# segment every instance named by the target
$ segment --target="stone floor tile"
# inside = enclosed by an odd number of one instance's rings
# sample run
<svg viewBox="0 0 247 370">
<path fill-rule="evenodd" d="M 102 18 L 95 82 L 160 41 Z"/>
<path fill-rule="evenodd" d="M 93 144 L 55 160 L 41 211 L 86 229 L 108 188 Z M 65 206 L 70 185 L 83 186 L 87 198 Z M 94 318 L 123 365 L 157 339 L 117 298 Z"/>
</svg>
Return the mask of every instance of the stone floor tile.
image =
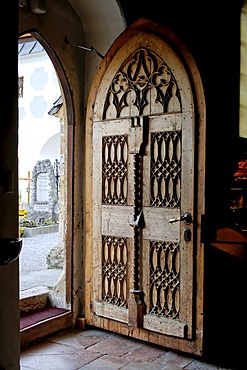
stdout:
<svg viewBox="0 0 247 370">
<path fill-rule="evenodd" d="M 145 343 L 143 344 L 140 343 L 137 347 L 125 354 L 124 357 L 128 358 L 132 360 L 137 360 L 148 361 L 150 362 L 163 356 L 166 352 L 165 350 Z"/>
<path fill-rule="evenodd" d="M 202 361 L 196 360 L 194 360 L 183 369 L 185 370 L 214 370 L 218 369 L 223 370 L 235 370 L 237 369 L 229 368 L 223 368 L 213 364 L 206 363 Z M 247 364 L 245 368 L 244 366 L 242 370 L 247 369 Z"/>
<path fill-rule="evenodd" d="M 165 367 L 163 368 L 167 369 L 170 367 L 175 370 L 176 369 L 182 369 L 186 366 L 190 364 L 193 360 L 192 358 L 185 356 L 182 355 L 172 351 L 168 351 L 168 352 L 161 356 L 153 362 L 156 364 L 162 364 L 168 366 L 167 368 Z"/>
<path fill-rule="evenodd" d="M 108 334 L 105 332 L 95 331 L 91 330 L 89 331 L 73 330 L 73 333 L 69 332 L 59 334 L 55 336 L 50 340 L 53 342 L 69 345 L 73 347 L 79 348 L 83 348 L 85 349 L 91 346 L 107 339 L 110 338 L 110 334 Z"/>
<path fill-rule="evenodd" d="M 117 356 L 122 356 L 127 353 L 134 350 L 134 349 L 140 345 L 139 343 L 132 340 L 127 340 L 124 338 L 121 339 L 116 337 L 114 338 L 110 338 L 100 342 L 90 347 L 90 350 L 98 351 L 103 354 L 105 354 Z"/>
<path fill-rule="evenodd" d="M 24 356 L 21 360 L 20 366 L 21 365 L 20 369 L 25 370 L 25 369 L 42 370 L 42 369 L 49 370 L 76 370 L 83 366 L 88 364 L 95 360 L 100 354 L 95 353 L 85 352 L 84 353 L 58 354 L 53 354 L 45 353 L 42 355 L 36 355 Z"/>
<path fill-rule="evenodd" d="M 152 362 L 143 361 L 135 360 L 125 366 L 120 369 L 123 370 L 139 370 L 137 369 L 146 370 L 162 370 L 164 369 L 164 365 L 160 364 L 156 364 Z"/>
<path fill-rule="evenodd" d="M 113 356 L 105 355 L 88 364 L 85 366 L 81 367 L 81 369 L 86 370 L 115 370 L 122 369 L 124 365 L 128 364 L 128 360 L 122 357 L 117 356 Z"/>
<path fill-rule="evenodd" d="M 70 354 L 74 354 L 78 353 L 78 349 L 67 345 L 57 343 L 53 343 L 49 341 L 45 341 L 40 343 L 39 343 L 32 346 L 33 347 L 28 347 L 22 350 L 21 353 L 21 358 L 25 358 L 27 356 L 42 356 L 43 354 L 47 355 Z"/>
</svg>

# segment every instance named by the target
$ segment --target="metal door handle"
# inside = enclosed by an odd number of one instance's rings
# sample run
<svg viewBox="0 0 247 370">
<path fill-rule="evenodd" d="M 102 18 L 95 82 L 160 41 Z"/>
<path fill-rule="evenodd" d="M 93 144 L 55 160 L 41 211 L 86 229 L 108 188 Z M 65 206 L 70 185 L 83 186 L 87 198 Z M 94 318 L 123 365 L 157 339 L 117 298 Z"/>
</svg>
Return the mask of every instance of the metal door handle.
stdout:
<svg viewBox="0 0 247 370">
<path fill-rule="evenodd" d="M 186 225 L 187 223 L 187 225 L 192 223 L 192 217 L 190 213 L 189 212 L 185 212 L 184 214 L 176 218 L 168 219 L 169 223 L 175 223 L 173 222 L 183 221 Z"/>
</svg>

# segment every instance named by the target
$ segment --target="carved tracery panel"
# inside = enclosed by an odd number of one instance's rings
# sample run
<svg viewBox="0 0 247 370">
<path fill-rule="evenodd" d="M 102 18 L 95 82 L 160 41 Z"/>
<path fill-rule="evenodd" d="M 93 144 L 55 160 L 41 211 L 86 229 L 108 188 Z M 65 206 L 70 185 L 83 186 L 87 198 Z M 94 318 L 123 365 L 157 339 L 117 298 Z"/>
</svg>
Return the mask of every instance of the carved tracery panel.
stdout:
<svg viewBox="0 0 247 370">
<path fill-rule="evenodd" d="M 145 48 L 141 48 L 131 55 L 116 73 L 112 81 L 105 101 L 103 119 L 109 119 L 123 117 L 143 116 L 153 114 L 173 112 L 181 112 L 181 98 L 177 83 L 171 71 L 165 62 L 157 55 L 151 51 Z"/>
<path fill-rule="evenodd" d="M 126 306 L 127 300 L 127 294 L 126 290 L 127 280 L 127 247 L 126 238 L 120 238 L 107 236 L 103 236 L 102 241 L 102 275 L 103 279 L 102 290 L 102 301 L 118 306 Z"/>
<path fill-rule="evenodd" d="M 178 243 L 170 243 L 166 242 L 152 241 L 150 244 L 150 313 L 155 315 L 174 319 L 178 319 L 179 315 L 179 268 L 180 264 L 179 257 L 179 247 Z"/>
<path fill-rule="evenodd" d="M 127 204 L 127 168 L 128 150 L 127 135 L 116 135 L 112 136 L 104 136 L 102 139 L 102 204 Z"/>
<path fill-rule="evenodd" d="M 151 157 L 150 180 L 151 185 L 150 206 L 161 207 L 159 206 L 172 208 L 179 207 L 180 203 L 181 163 L 181 131 L 167 131 L 163 132 L 151 133 Z"/>
</svg>

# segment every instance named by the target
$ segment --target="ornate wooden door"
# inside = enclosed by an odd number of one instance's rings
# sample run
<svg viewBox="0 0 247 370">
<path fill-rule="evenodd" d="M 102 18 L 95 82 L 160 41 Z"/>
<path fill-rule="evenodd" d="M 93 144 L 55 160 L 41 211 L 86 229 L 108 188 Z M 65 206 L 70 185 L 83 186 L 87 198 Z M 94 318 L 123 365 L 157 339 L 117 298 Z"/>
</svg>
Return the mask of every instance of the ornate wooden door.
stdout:
<svg viewBox="0 0 247 370">
<path fill-rule="evenodd" d="M 110 61 L 103 62 L 103 69 L 100 73 L 100 79 L 96 78 L 89 102 L 94 107 L 90 115 L 92 142 L 92 183 L 90 183 L 92 212 L 90 231 L 92 242 L 87 263 L 91 263 L 88 279 L 90 282 L 86 305 L 87 319 L 90 324 L 176 348 L 182 348 L 190 352 L 197 352 L 191 344 L 195 338 L 195 303 L 193 293 L 195 289 L 195 238 L 194 215 L 196 207 L 195 200 L 195 159 L 196 153 L 194 103 L 190 81 L 182 62 L 170 47 L 161 38 L 149 33 L 139 32 L 118 49 Z M 188 342 L 186 346 L 180 344 L 184 341 Z"/>
</svg>

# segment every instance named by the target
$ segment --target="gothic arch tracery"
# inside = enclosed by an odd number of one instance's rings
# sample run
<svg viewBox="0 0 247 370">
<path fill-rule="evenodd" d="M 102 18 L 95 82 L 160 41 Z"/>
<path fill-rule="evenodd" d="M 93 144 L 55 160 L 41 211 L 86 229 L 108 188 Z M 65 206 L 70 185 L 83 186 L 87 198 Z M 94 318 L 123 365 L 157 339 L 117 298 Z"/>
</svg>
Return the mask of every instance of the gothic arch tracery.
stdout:
<svg viewBox="0 0 247 370">
<path fill-rule="evenodd" d="M 103 119 L 112 119 L 122 117 L 147 115 L 152 114 L 172 112 L 181 112 L 181 98 L 177 83 L 171 71 L 165 61 L 163 60 L 153 52 L 146 48 L 140 48 L 132 54 L 117 71 L 107 92 L 103 114 Z"/>
</svg>

